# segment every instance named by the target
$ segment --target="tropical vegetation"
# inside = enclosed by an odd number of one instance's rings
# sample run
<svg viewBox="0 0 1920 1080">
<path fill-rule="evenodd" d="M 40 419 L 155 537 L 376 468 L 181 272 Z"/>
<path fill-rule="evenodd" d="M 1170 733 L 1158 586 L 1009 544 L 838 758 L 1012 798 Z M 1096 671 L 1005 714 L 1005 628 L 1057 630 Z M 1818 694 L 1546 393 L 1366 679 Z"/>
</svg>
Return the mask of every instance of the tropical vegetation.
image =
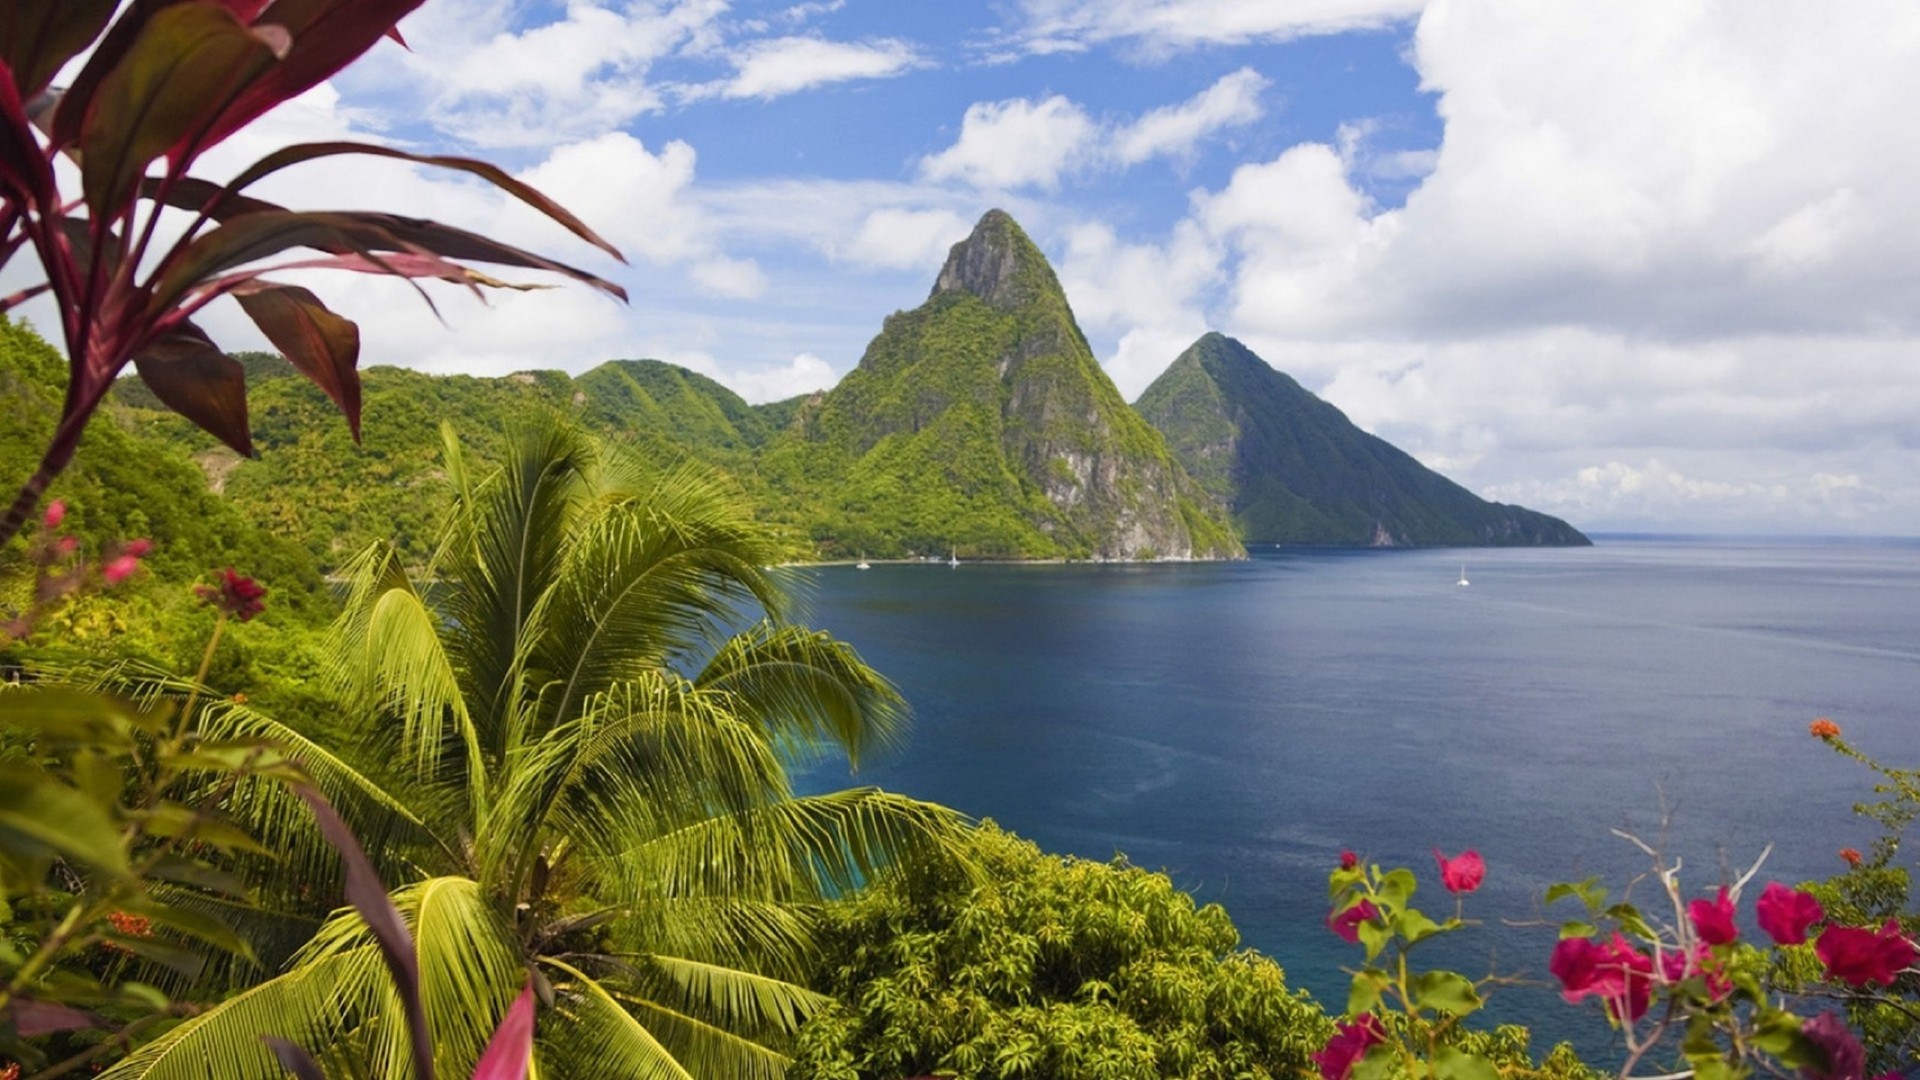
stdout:
<svg viewBox="0 0 1920 1080">
<path fill-rule="evenodd" d="M 762 565 L 774 549 L 726 485 L 694 467 L 660 473 L 564 424 L 534 420 L 510 437 L 500 467 L 481 473 L 450 439 L 445 466 L 455 503 L 435 561 L 412 572 L 390 544 L 374 544 L 347 565 L 345 610 L 334 627 L 332 673 L 352 715 L 364 718 L 315 777 L 363 834 L 385 839 L 371 851 L 413 936 L 437 1060 L 469 1068 L 529 976 L 552 1010 L 535 1043 L 541 1069 L 549 1075 L 780 1076 L 788 1039 L 823 1000 L 803 984 L 813 907 L 899 861 L 943 859 L 963 822 L 950 811 L 868 788 L 795 798 L 784 766 L 830 746 L 855 762 L 897 738 L 905 709 L 896 692 L 842 642 L 784 621 L 785 595 Z M 269 1028 L 305 1046 L 346 1048 L 401 1076 L 408 1046 L 381 952 L 359 912 L 332 915 L 278 974 L 178 1026 L 112 1070 L 113 1077 L 274 1075 L 278 1068 L 256 1036 Z M 235 816 L 281 857 L 272 873 L 302 883 L 327 880 L 332 850 L 269 788 Z M 145 688 L 158 701 L 197 690 L 169 684 Z"/>
</svg>

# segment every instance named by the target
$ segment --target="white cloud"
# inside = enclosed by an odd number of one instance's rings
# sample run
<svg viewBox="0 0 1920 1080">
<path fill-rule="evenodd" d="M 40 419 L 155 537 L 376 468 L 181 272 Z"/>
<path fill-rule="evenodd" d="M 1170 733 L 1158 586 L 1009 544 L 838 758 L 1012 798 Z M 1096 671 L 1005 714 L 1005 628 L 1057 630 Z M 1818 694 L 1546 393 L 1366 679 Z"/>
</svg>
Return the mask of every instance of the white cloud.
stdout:
<svg viewBox="0 0 1920 1080">
<path fill-rule="evenodd" d="M 690 89 L 685 95 L 690 99 L 714 96 L 768 100 L 831 83 L 888 78 L 907 72 L 921 62 L 916 50 L 907 42 L 892 39 L 860 43 L 831 41 L 810 37 L 787 37 L 751 42 L 731 58 L 737 73 L 730 79 Z"/>
<path fill-rule="evenodd" d="M 1418 14 L 1425 0 L 1135 0 L 1020 0 L 1021 21 L 1014 32 L 1030 52 L 1051 52 L 1082 49 L 1098 44 L 1119 41 L 1156 56 L 1199 47 L 1281 41 L 1304 36 L 1380 27 Z"/>
<path fill-rule="evenodd" d="M 707 357 L 695 355 L 685 356 L 675 361 L 727 385 L 751 404 L 782 400 L 828 388 L 839 378 L 825 361 L 809 353 L 794 355 L 785 365 L 756 369 L 727 371 Z"/>
<path fill-rule="evenodd" d="M 1082 107 L 1059 94 L 1038 102 L 1022 99 L 971 105 L 965 113 L 960 136 L 950 148 L 922 160 L 921 177 L 931 181 L 961 180 L 983 189 L 1008 189 L 1032 186 L 1053 190 L 1065 172 L 1083 163 L 1092 151 L 1099 135 L 1098 126 Z"/>
<path fill-rule="evenodd" d="M 846 258 L 858 264 L 897 270 L 932 270 L 941 265 L 951 245 L 966 238 L 974 222 L 949 209 L 918 210 L 899 208 L 880 208 L 869 213 L 844 251 Z"/>
<path fill-rule="evenodd" d="M 1201 141 L 1225 129 L 1251 124 L 1265 115 L 1259 97 L 1272 83 L 1250 67 L 1226 75 L 1190 99 L 1151 111 L 1127 124 L 1098 122 L 1083 106 L 1059 94 L 1040 101 L 1021 99 L 974 103 L 964 115 L 960 134 L 952 146 L 921 161 L 921 177 L 932 182 L 959 180 L 988 191 L 1035 187 L 1052 192 L 1071 171 L 1098 164 L 1127 168 L 1156 157 L 1189 157 Z"/>
<path fill-rule="evenodd" d="M 1111 136 L 1111 154 L 1123 164 L 1132 165 L 1157 156 L 1179 156 L 1189 154 L 1200 140 L 1225 128 L 1253 123 L 1265 115 L 1259 97 L 1272 83 L 1250 67 L 1229 74 L 1189 101 L 1153 110 Z"/>
<path fill-rule="evenodd" d="M 1119 341 L 1104 365 L 1126 399 L 1132 400 L 1181 352 L 1209 329 L 1203 305 L 1205 291 L 1218 277 L 1219 253 L 1196 226 L 1184 224 L 1165 245 L 1127 245 L 1104 223 L 1084 223 L 1067 231 L 1065 255 L 1058 270 L 1078 322 L 1092 333 L 1118 333 Z"/>
<path fill-rule="evenodd" d="M 444 134 L 464 143 L 485 147 L 540 147 L 601 134 L 663 107 L 663 98 L 648 77 L 654 64 L 683 50 L 701 47 L 717 33 L 717 22 L 727 9 L 726 0 L 657 0 L 612 6 L 585 0 L 569 0 L 564 18 L 537 26 L 515 28 L 518 7 L 495 0 L 443 0 L 425 7 L 406 24 L 412 52 L 376 50 L 355 77 L 390 93 L 403 90 L 423 101 L 427 116 Z"/>
</svg>

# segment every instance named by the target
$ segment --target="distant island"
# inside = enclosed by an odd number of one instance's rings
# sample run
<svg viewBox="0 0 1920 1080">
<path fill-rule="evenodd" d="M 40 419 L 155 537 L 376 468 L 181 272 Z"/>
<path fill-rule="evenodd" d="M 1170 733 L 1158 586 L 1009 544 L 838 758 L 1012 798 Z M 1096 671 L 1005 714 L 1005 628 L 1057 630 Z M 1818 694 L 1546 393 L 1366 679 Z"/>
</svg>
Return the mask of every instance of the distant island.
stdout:
<svg viewBox="0 0 1920 1080">
<path fill-rule="evenodd" d="M 1092 354 L 1051 265 L 1009 214 L 992 210 L 950 253 L 923 305 L 888 317 L 854 369 L 831 390 L 754 406 L 709 377 L 657 360 L 613 360 L 577 376 L 543 370 L 496 378 L 437 376 L 386 366 L 363 371 L 365 442 L 358 448 L 324 397 L 276 355 L 244 355 L 258 458 L 245 461 L 158 405 L 137 381 L 122 380 L 110 410 L 128 436 L 192 455 L 213 490 L 243 516 L 303 545 L 327 568 L 378 535 L 397 539 L 404 551 L 424 560 L 446 505 L 438 474 L 443 419 L 484 459 L 516 419 L 541 408 L 575 415 L 662 465 L 710 468 L 733 477 L 789 540 L 795 561 L 957 555 L 963 559 L 1215 559 L 1244 557 L 1244 543 L 1314 546 L 1580 545 L 1588 538 L 1558 518 L 1480 499 L 1347 419 L 1231 338 L 1209 333 L 1186 350 L 1130 408 Z"/>
</svg>

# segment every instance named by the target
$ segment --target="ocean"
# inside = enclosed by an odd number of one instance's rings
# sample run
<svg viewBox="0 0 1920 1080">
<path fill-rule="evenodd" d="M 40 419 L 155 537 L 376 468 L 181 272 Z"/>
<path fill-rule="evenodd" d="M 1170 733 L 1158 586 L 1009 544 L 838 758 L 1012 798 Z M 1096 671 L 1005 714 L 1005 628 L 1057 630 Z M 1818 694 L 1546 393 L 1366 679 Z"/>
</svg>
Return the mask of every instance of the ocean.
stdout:
<svg viewBox="0 0 1920 1080">
<path fill-rule="evenodd" d="M 1451 913 L 1431 852 L 1477 848 L 1489 864 L 1486 885 L 1465 907 L 1481 925 L 1442 942 L 1431 958 L 1466 972 L 1547 980 L 1546 959 L 1565 909 L 1540 904 L 1550 883 L 1598 874 L 1620 890 L 1650 862 L 1611 830 L 1624 829 L 1683 862 L 1686 891 L 1705 895 L 1772 847 L 1759 880 L 1799 881 L 1841 869 L 1840 847 L 1869 848 L 1877 830 L 1851 809 L 1870 794 L 1872 776 L 1808 736 L 1809 721 L 1830 716 L 1859 747 L 1893 765 L 1920 765 L 1920 727 L 1912 715 L 1920 678 L 1920 543 L 1607 537 L 1588 549 L 1353 551 L 1257 550 L 1246 563 L 1118 565 L 885 564 L 796 570 L 811 622 L 848 640 L 903 690 L 916 712 L 910 743 L 890 760 L 814 770 L 799 778 L 804 791 L 873 783 L 991 819 L 1050 850 L 1163 870 L 1203 900 L 1225 904 L 1246 944 L 1278 959 L 1293 983 L 1338 1010 L 1359 951 L 1326 931 L 1326 875 L 1344 849 L 1419 872 L 1429 913 Z M 1534 1025 L 1539 1038 L 1572 1038 L 1595 1065 L 1618 1065 L 1598 1012 L 1563 1005 L 1546 988 L 1497 992 L 1486 1016 Z M 1631 898 L 1649 904 L 1659 899 L 1643 882 Z"/>
</svg>

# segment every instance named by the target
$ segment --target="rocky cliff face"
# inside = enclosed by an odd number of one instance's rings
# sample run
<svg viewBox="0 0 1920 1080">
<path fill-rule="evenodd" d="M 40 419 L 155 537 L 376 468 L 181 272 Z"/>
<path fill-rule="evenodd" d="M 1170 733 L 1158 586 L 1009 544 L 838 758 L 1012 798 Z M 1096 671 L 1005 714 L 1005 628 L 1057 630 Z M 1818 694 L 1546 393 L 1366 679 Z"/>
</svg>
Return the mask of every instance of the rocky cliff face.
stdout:
<svg viewBox="0 0 1920 1080">
<path fill-rule="evenodd" d="M 950 253 L 924 306 L 889 318 L 853 373 L 800 418 L 774 458 L 774 472 L 829 481 L 822 492 L 864 525 L 831 542 L 874 552 L 959 550 L 962 556 L 1094 556 L 1111 559 L 1232 557 L 1241 553 L 1218 506 L 1180 470 L 1158 435 L 1126 405 L 1090 352 L 1050 265 L 1010 216 L 994 210 Z"/>
<path fill-rule="evenodd" d="M 1501 546 L 1589 544 L 1588 539 L 1565 521 L 1530 510 L 1482 500 L 1389 444 L 1356 428 L 1338 409 L 1315 396 L 1231 338 L 1208 333 L 1192 346 L 1140 397 L 1135 408 L 1163 434 L 1176 457 L 1212 496 L 1229 506 L 1242 538 L 1249 543 L 1391 547 L 1433 545 Z"/>
</svg>

